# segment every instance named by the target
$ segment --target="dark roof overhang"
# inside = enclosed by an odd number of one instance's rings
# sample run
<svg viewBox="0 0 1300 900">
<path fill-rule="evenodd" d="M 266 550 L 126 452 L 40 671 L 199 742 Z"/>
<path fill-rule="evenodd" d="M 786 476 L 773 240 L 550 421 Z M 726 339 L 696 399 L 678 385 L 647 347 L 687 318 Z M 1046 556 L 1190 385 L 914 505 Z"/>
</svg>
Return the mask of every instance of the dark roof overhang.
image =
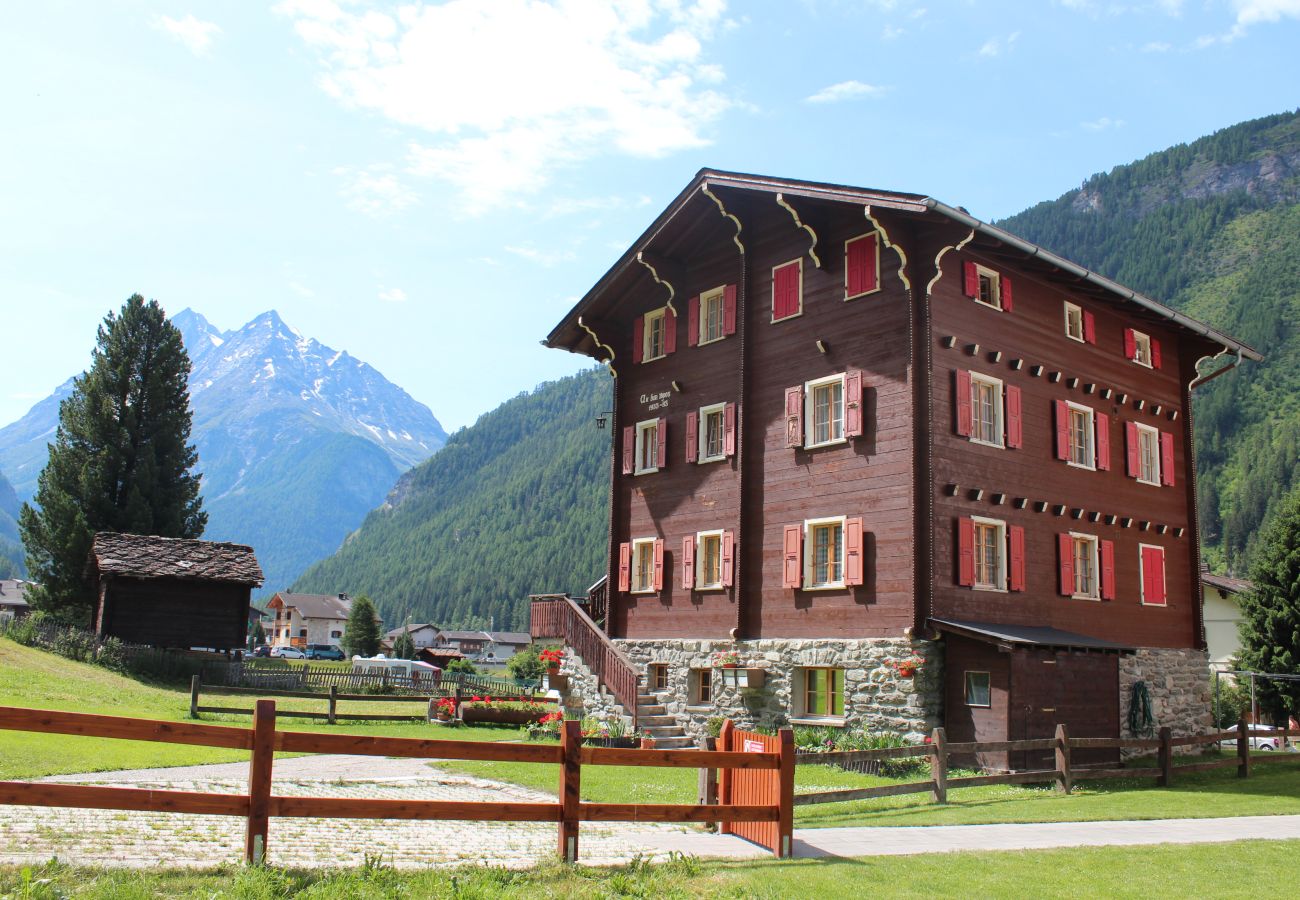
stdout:
<svg viewBox="0 0 1300 900">
<path fill-rule="evenodd" d="M 1136 648 L 1085 635 L 1045 626 L 1015 625 L 959 620 L 931 618 L 928 623 L 938 631 L 998 645 L 1001 649 L 1032 648 L 1086 650 L 1126 653 L 1134 652 Z"/>
</svg>

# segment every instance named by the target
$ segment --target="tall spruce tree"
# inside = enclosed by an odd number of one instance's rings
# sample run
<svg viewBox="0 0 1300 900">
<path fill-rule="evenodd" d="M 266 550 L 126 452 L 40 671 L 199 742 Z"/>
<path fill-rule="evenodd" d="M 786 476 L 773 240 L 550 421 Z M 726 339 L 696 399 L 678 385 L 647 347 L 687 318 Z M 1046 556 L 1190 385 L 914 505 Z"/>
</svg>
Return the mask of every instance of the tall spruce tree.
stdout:
<svg viewBox="0 0 1300 900">
<path fill-rule="evenodd" d="M 1242 648 L 1239 656 L 1242 667 L 1254 671 L 1293 675 L 1300 675 L 1300 487 L 1286 497 L 1263 535 L 1251 569 L 1253 589 L 1241 596 L 1242 621 L 1241 626 Z M 1283 720 L 1284 715 L 1296 715 L 1300 710 L 1300 682 L 1257 679 L 1257 694 L 1261 707 Z"/>
<path fill-rule="evenodd" d="M 378 653 L 380 644 L 380 633 L 375 606 L 367 596 L 361 595 L 354 599 L 345 627 L 341 643 L 347 655 L 369 657 Z"/>
<path fill-rule="evenodd" d="M 67 622 L 86 623 L 93 605 L 95 592 L 83 577 L 90 544 L 96 531 L 111 531 L 185 538 L 201 537 L 208 515 L 201 510 L 200 477 L 191 472 L 198 455 L 190 441 L 191 419 L 188 389 L 190 363 L 179 333 L 157 303 L 133 294 L 116 315 L 110 312 L 99 328 L 90 368 L 75 380 L 73 393 L 60 404 L 59 425 L 32 504 L 24 504 L 18 521 L 31 579 L 40 585 L 28 593 L 33 606 Z"/>
</svg>

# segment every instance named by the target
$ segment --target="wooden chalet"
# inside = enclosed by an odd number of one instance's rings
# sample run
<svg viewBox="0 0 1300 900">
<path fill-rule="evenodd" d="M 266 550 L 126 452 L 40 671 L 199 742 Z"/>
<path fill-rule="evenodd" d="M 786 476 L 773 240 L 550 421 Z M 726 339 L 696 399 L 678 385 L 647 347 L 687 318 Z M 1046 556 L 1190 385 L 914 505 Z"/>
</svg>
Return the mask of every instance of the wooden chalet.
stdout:
<svg viewBox="0 0 1300 900">
<path fill-rule="evenodd" d="M 250 619 L 251 588 L 261 585 L 264 577 L 251 547 L 231 543 L 100 532 L 95 535 L 88 558 L 87 574 L 98 590 L 93 626 L 99 635 L 116 637 L 126 642 L 168 648 L 238 649 L 245 646 Z"/>
<path fill-rule="evenodd" d="M 1050 736 L 1059 722 L 1079 736 L 1114 736 L 1140 680 L 1165 723 L 1189 731 L 1207 715 L 1190 396 L 1196 386 L 1257 353 L 1223 333 L 957 209 L 922 195 L 703 170 L 549 334 L 545 344 L 604 362 L 614 376 L 608 581 L 579 615 L 558 613 L 554 596 L 534 601 L 534 637 L 563 637 L 574 647 L 611 646 L 600 662 L 581 660 L 628 709 L 653 699 L 694 732 L 715 714 L 921 733 L 943 723 L 952 742 Z M 709 656 L 722 649 L 765 676 L 759 692 L 719 691 Z M 990 757 L 992 767 L 1034 763 Z"/>
</svg>

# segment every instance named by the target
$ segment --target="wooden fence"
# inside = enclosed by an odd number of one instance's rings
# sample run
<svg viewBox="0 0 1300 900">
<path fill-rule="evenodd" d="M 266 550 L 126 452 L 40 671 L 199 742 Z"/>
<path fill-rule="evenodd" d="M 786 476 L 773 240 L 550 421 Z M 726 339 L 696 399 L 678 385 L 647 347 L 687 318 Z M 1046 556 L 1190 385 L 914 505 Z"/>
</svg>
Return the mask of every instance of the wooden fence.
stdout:
<svg viewBox="0 0 1300 900">
<path fill-rule="evenodd" d="M 287 691 L 336 688 L 343 691 L 448 696 L 455 694 L 472 695 L 522 697 L 534 694 L 538 685 L 533 682 L 521 684 L 511 680 L 463 673 L 441 672 L 435 675 L 420 670 L 413 678 L 386 673 L 357 673 L 329 667 L 312 668 L 309 663 L 301 666 L 269 665 L 243 661 L 223 665 L 220 669 L 210 668 L 204 671 L 205 680 L 233 687 L 253 688 L 268 691 Z"/>
<path fill-rule="evenodd" d="M 225 815 L 246 818 L 245 860 L 254 863 L 265 862 L 270 818 L 285 817 L 557 822 L 559 855 L 568 862 L 577 861 L 581 821 L 691 822 L 776 822 L 790 819 L 792 794 L 781 790 L 778 803 L 660 804 L 583 802 L 580 798 L 582 767 L 593 765 L 687 768 L 713 767 L 728 773 L 738 770 L 764 771 L 774 781 L 794 765 L 792 738 L 783 739 L 780 752 L 743 752 L 582 747 L 579 722 L 566 721 L 559 745 L 543 745 L 360 736 L 276 730 L 276 702 L 258 699 L 251 729 L 0 706 L 0 729 L 207 746 L 251 751 L 247 794 L 227 794 L 0 780 L 0 804 Z M 273 757 L 275 752 L 338 753 L 432 759 L 460 759 L 555 764 L 560 768 L 558 802 L 483 802 L 294 797 L 272 794 Z M 772 848 L 777 855 L 789 856 L 789 846 Z"/>
<path fill-rule="evenodd" d="M 831 765 L 842 766 L 910 758 L 928 758 L 931 778 L 922 781 L 794 795 L 794 806 L 876 798 L 928 792 L 936 803 L 946 803 L 949 789 L 1001 784 L 1053 783 L 1059 793 L 1070 793 L 1076 781 L 1116 778 L 1151 778 L 1159 786 L 1170 786 L 1176 776 L 1236 767 L 1239 777 L 1249 777 L 1252 764 L 1287 760 L 1300 762 L 1300 753 L 1250 754 L 1251 738 L 1300 736 L 1300 730 L 1253 731 L 1243 719 L 1235 730 L 1175 738 L 1168 727 L 1160 729 L 1158 737 L 1147 739 L 1069 737 L 1066 726 L 1058 724 L 1054 738 L 1010 741 L 949 743 L 942 728 L 934 730 L 929 744 L 872 750 L 797 754 L 797 765 Z M 949 778 L 949 759 L 952 755 L 1053 750 L 1055 766 L 1048 769 Z M 1072 764 L 1072 750 L 1103 750 L 1107 749 L 1157 751 L 1157 767 L 1079 767 Z M 1175 764 L 1175 748 L 1219 744 L 1227 739 L 1236 741 L 1236 753 L 1224 759 Z"/>
</svg>

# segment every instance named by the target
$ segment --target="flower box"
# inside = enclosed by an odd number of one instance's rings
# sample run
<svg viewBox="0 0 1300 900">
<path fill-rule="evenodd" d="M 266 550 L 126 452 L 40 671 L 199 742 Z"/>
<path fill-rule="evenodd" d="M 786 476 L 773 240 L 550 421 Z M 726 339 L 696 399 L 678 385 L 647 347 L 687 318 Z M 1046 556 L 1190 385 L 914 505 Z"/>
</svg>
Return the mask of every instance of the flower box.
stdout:
<svg viewBox="0 0 1300 900">
<path fill-rule="evenodd" d="M 503 724 L 522 725 L 538 721 L 546 714 L 547 710 L 541 709 L 534 711 L 519 709 L 486 707 L 469 704 L 462 704 L 461 709 L 461 719 L 466 723 Z"/>
<path fill-rule="evenodd" d="M 554 673 L 548 671 L 546 681 L 547 689 L 563 692 L 568 691 L 570 675 L 565 674 L 560 674 L 557 669 Z"/>
<path fill-rule="evenodd" d="M 765 681 L 765 670 L 758 668 L 737 668 L 723 667 L 716 670 L 721 673 L 723 685 L 740 688 L 761 688 Z"/>
</svg>

